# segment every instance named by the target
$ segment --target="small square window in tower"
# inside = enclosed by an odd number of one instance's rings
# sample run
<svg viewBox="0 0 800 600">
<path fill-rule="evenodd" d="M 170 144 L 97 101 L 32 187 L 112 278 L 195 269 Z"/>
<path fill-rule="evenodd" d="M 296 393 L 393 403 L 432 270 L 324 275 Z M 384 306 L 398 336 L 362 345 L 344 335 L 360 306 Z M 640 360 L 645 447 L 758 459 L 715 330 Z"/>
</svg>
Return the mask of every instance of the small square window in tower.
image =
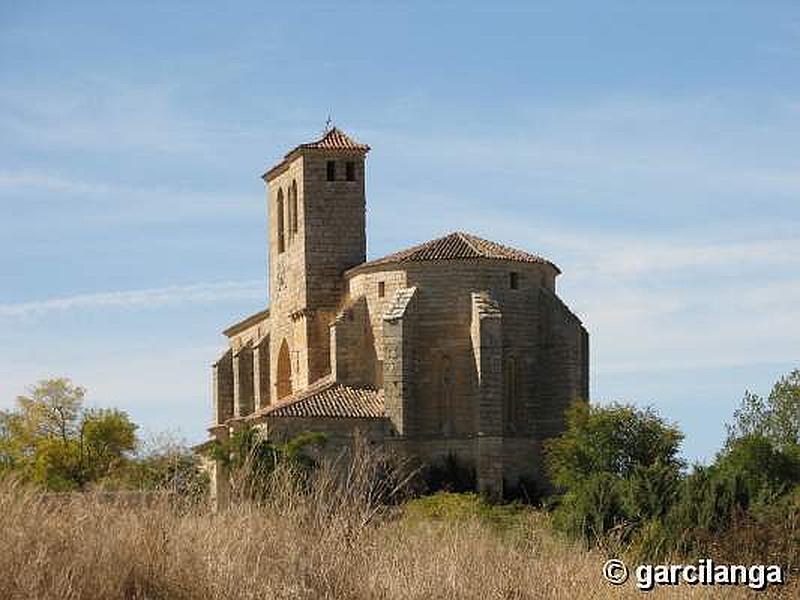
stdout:
<svg viewBox="0 0 800 600">
<path fill-rule="evenodd" d="M 355 181 L 355 163 L 349 160 L 346 164 L 346 181 Z"/>
<path fill-rule="evenodd" d="M 519 280 L 518 273 L 512 271 L 509 275 L 509 281 L 510 289 L 514 289 L 514 290 L 518 289 L 519 285 Z"/>
<path fill-rule="evenodd" d="M 335 161 L 327 161 L 326 168 L 327 177 L 327 181 L 335 181 Z"/>
</svg>

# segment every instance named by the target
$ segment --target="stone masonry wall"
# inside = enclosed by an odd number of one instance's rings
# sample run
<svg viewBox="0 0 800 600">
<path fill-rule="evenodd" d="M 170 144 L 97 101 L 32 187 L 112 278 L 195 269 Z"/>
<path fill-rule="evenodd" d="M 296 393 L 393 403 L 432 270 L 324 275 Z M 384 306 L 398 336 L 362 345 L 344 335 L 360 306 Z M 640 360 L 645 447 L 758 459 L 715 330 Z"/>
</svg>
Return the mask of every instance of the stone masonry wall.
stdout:
<svg viewBox="0 0 800 600">
<path fill-rule="evenodd" d="M 381 333 L 383 325 L 383 318 L 393 299 L 397 290 L 406 287 L 406 271 L 401 269 L 370 272 L 356 275 L 349 279 L 348 286 L 349 298 L 354 299 L 362 297 L 366 299 L 375 356 L 378 362 L 375 366 L 375 375 L 372 383 L 380 386 L 383 375 L 382 365 L 384 345 L 381 340 Z"/>
<path fill-rule="evenodd" d="M 233 352 L 234 405 L 234 417 L 241 417 L 246 416 L 252 413 L 255 407 L 254 398 L 254 391 L 255 387 L 253 363 L 253 350 L 251 345 L 247 344 L 240 347 Z"/>
<path fill-rule="evenodd" d="M 364 176 L 364 156 L 362 152 L 329 151 L 308 152 L 304 157 L 304 205 L 306 291 L 307 307 L 315 321 L 308 326 L 309 382 L 330 372 L 329 351 L 329 327 L 341 307 L 346 291 L 344 271 L 366 260 L 366 206 Z M 345 166 L 348 161 L 354 163 L 355 175 L 353 182 L 345 180 Z M 327 161 L 334 161 L 336 175 L 334 181 L 327 181 Z"/>
<path fill-rule="evenodd" d="M 332 372 L 338 382 L 354 385 L 372 385 L 374 381 L 375 363 L 376 365 L 375 347 L 372 337 L 372 330 L 370 326 L 366 299 L 361 297 L 344 308 L 331 325 L 331 342 L 330 346 Z"/>
<path fill-rule="evenodd" d="M 488 290 L 503 309 L 503 353 L 519 355 L 522 381 L 518 392 L 520 397 L 520 426 L 515 433 L 524 436 L 533 434 L 534 400 L 537 391 L 534 377 L 537 357 L 538 295 L 542 282 L 552 285 L 552 268 L 546 265 L 513 263 L 500 263 L 496 261 L 454 261 L 450 262 L 408 264 L 406 285 L 415 285 L 418 289 L 418 352 L 415 363 L 415 384 L 419 389 L 416 408 L 410 426 L 416 435 L 455 436 L 474 432 L 474 410 L 477 382 L 473 360 L 470 332 L 471 314 L 471 291 Z M 388 281 L 397 281 L 396 268 L 388 272 L 357 273 L 351 280 L 351 295 L 363 290 L 376 290 L 376 282 L 384 278 Z M 444 369 L 449 369 L 452 379 L 446 394 L 451 405 L 445 416 L 442 404 Z M 376 353 L 381 361 L 382 330 L 374 326 L 373 333 L 377 348 Z M 510 290 L 510 272 L 517 272 L 519 289 Z M 386 295 L 390 291 L 386 283 Z"/>
<path fill-rule="evenodd" d="M 305 224 L 307 213 L 304 156 L 299 156 L 288 164 L 285 170 L 269 181 L 267 193 L 270 314 L 271 329 L 270 334 L 270 368 L 271 398 L 277 398 L 278 368 L 278 354 L 285 340 L 289 349 L 292 389 L 304 388 L 310 381 L 308 367 L 307 294 L 307 280 L 305 251 L 307 230 Z M 297 232 L 292 231 L 292 191 L 297 188 Z M 282 226 L 284 233 L 284 252 L 279 249 L 279 230 Z M 283 197 L 283 221 L 279 222 L 278 198 Z"/>
<path fill-rule="evenodd" d="M 232 351 L 228 350 L 212 366 L 213 379 L 212 384 L 213 389 L 214 423 L 222 423 L 233 416 L 234 410 L 234 398 L 233 391 L 234 387 L 233 376 Z"/>
<path fill-rule="evenodd" d="M 414 399 L 415 389 L 416 354 L 418 347 L 416 340 L 416 288 L 400 288 L 395 291 L 392 304 L 385 312 L 382 325 L 383 349 L 383 381 L 385 408 L 386 415 L 391 425 L 390 434 L 406 438 L 414 434 L 413 417 L 416 407 Z"/>
<path fill-rule="evenodd" d="M 536 435 L 541 440 L 562 433 L 564 426 L 564 413 L 570 402 L 578 398 L 588 400 L 588 335 L 578 319 L 554 294 L 542 291 L 540 295 L 541 329 L 542 342 L 539 354 L 537 377 L 540 389 L 536 410 Z"/>
<path fill-rule="evenodd" d="M 423 444 L 431 447 L 430 453 L 440 455 L 452 440 L 463 440 L 455 446 L 471 447 L 469 456 L 478 459 L 477 430 L 478 381 L 471 336 L 472 310 L 472 291 L 486 290 L 502 309 L 501 357 L 502 391 L 496 403 L 501 407 L 512 391 L 516 392 L 511 425 L 503 423 L 501 441 L 485 451 L 502 455 L 503 477 L 509 485 L 522 477 L 541 480 L 540 440 L 560 432 L 563 425 L 563 410 L 576 390 L 588 392 L 588 337 L 577 319 L 554 294 L 555 269 L 547 265 L 492 261 L 450 261 L 407 264 L 404 284 L 417 286 L 417 315 L 412 376 L 414 410 L 404 417 L 405 435 L 413 436 L 415 447 Z M 374 302 L 378 281 L 386 280 L 385 295 L 389 296 L 389 285 L 404 278 L 396 265 L 390 270 L 357 271 L 350 279 L 350 296 L 362 294 Z M 378 360 L 385 360 L 385 349 L 390 330 L 384 322 L 382 327 L 372 324 Z M 513 359 L 516 366 L 515 386 L 509 386 L 507 365 Z M 391 394 L 384 380 L 388 413 Z M 511 272 L 516 273 L 516 290 L 511 287 Z"/>
<path fill-rule="evenodd" d="M 494 495 L 502 494 L 503 484 L 503 442 L 502 437 L 504 429 L 503 416 L 503 316 L 500 307 L 488 291 L 472 292 L 471 338 L 477 381 L 475 430 L 477 435 L 476 471 L 478 490 L 485 494 Z"/>
</svg>

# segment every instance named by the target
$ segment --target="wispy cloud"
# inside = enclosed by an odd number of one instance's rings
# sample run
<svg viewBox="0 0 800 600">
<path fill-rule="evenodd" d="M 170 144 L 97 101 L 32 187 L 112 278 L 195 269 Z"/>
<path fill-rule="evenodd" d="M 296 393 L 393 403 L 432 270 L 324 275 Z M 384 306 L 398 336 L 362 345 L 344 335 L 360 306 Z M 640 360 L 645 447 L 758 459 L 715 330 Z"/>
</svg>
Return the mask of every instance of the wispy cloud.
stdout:
<svg viewBox="0 0 800 600">
<path fill-rule="evenodd" d="M 72 194 L 107 194 L 119 191 L 117 187 L 106 184 L 80 181 L 27 169 L 18 171 L 0 171 L 0 190 L 18 190 L 24 188 L 31 188 L 54 191 L 66 192 Z"/>
<path fill-rule="evenodd" d="M 658 236 L 615 235 L 587 232 L 574 232 L 552 233 L 546 230 L 538 235 L 539 239 L 569 256 L 580 257 L 580 277 L 593 273 L 613 277 L 635 277 L 660 273 L 685 271 L 697 274 L 703 270 L 717 276 L 732 270 L 741 271 L 746 268 L 763 268 L 767 274 L 789 268 L 800 273 L 800 238 L 776 235 L 771 238 L 742 239 L 736 232 L 729 231 L 723 239 L 708 239 L 724 233 L 707 228 L 703 231 L 680 235 Z"/>
<path fill-rule="evenodd" d="M 797 111 L 786 111 L 787 104 L 797 104 L 797 100 L 767 94 L 746 98 L 732 94 L 700 95 L 668 100 L 649 96 L 611 96 L 567 104 L 512 107 L 498 126 L 493 123 L 464 130 L 436 130 L 376 131 L 364 136 L 377 148 L 388 148 L 401 160 L 434 162 L 438 169 L 452 168 L 513 176 L 514 195 L 532 197 L 560 190 L 574 192 L 576 188 L 587 188 L 575 195 L 583 204 L 599 198 L 605 189 L 635 204 L 669 195 L 671 204 L 702 201 L 729 205 L 744 193 L 790 195 L 800 192 L 797 157 L 800 122 Z M 520 193 L 520 182 L 536 181 L 536 192 Z M 443 116 L 442 123 L 460 122 Z M 445 111 L 436 105 L 430 111 Z"/>
<path fill-rule="evenodd" d="M 112 142 L 116 147 L 145 148 L 160 152 L 185 152 L 205 147 L 204 130 L 200 123 L 191 122 L 186 115 L 175 109 L 175 87 L 168 85 L 130 85 L 120 81 L 95 77 L 86 77 L 70 87 L 58 90 L 37 88 L 7 89 L 0 93 L 0 106 L 4 107 L 4 116 L 0 116 L 0 128 L 10 135 L 39 144 L 52 144 L 84 148 L 107 148 Z"/>
<path fill-rule="evenodd" d="M 68 208 L 70 212 L 63 217 L 71 220 L 79 213 L 80 227 L 86 227 L 98 223 L 119 222 L 127 224 L 144 221 L 169 222 L 179 219 L 197 219 L 210 217 L 252 215 L 263 211 L 257 193 L 247 195 L 240 192 L 198 190 L 192 185 L 176 186 L 141 186 L 112 182 L 77 178 L 61 174 L 52 174 L 33 169 L 0 170 L 0 201 L 24 195 L 28 203 L 39 207 Z M 75 213 L 74 199 L 81 199 L 83 211 Z M 60 223 L 55 218 L 49 222 Z"/>
<path fill-rule="evenodd" d="M 81 310 L 112 309 L 150 309 L 185 304 L 204 304 L 235 300 L 258 300 L 264 297 L 264 281 L 248 280 L 197 284 L 135 290 L 99 292 L 17 303 L 0 304 L 0 318 L 15 318 L 36 316 L 54 312 Z"/>
</svg>

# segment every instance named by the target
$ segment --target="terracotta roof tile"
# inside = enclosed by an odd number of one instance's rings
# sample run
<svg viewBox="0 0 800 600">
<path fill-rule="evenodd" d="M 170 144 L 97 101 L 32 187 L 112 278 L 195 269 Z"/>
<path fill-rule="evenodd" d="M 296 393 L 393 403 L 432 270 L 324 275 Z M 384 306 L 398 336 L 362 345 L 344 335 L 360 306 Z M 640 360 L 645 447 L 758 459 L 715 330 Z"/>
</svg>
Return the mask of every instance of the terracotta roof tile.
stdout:
<svg viewBox="0 0 800 600">
<path fill-rule="evenodd" d="M 362 268 L 389 264 L 415 262 L 453 260 L 476 259 L 485 259 L 508 260 L 512 261 L 555 265 L 544 258 L 463 232 L 455 232 L 445 236 L 389 255 L 354 267 L 352 272 Z"/>
<path fill-rule="evenodd" d="M 369 151 L 369 145 L 359 143 L 348 136 L 338 128 L 334 127 L 323 135 L 323 137 L 313 142 L 301 144 L 293 151 L 300 149 L 332 149 Z"/>
<path fill-rule="evenodd" d="M 326 380 L 322 385 L 315 385 L 280 403 L 260 411 L 252 416 L 281 417 L 366 418 L 380 418 L 384 416 L 384 406 L 383 391 L 374 387 L 360 386 L 350 386 Z"/>
<path fill-rule="evenodd" d="M 285 170 L 291 159 L 304 150 L 338 150 L 357 151 L 365 153 L 371 149 L 368 145 L 357 142 L 339 129 L 334 127 L 324 133 L 322 137 L 314 141 L 301 144 L 295 147 L 286 154 L 281 162 L 267 170 L 261 177 L 268 181 Z"/>
</svg>

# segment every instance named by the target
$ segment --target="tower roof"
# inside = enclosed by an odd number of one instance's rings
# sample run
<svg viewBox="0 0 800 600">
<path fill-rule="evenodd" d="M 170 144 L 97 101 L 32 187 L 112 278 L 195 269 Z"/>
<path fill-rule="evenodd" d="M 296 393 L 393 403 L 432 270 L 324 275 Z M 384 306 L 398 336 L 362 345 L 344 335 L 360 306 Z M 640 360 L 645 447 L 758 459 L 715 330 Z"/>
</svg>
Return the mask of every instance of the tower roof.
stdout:
<svg viewBox="0 0 800 600">
<path fill-rule="evenodd" d="M 463 232 L 454 232 L 447 235 L 359 265 L 349 271 L 353 272 L 365 268 L 384 265 L 415 262 L 480 259 L 502 260 L 529 263 L 547 264 L 553 267 L 560 273 L 558 267 L 550 261 L 542 257 L 488 240 Z"/>
<path fill-rule="evenodd" d="M 287 153 L 282 161 L 267 171 L 262 177 L 268 180 L 282 171 L 289 161 L 302 151 L 308 150 L 312 150 L 334 151 L 338 150 L 365 153 L 370 150 L 370 146 L 358 142 L 336 127 L 332 127 L 323 134 L 319 139 L 298 145 Z"/>
<path fill-rule="evenodd" d="M 362 144 L 354 140 L 337 127 L 332 127 L 319 139 L 312 142 L 301 144 L 289 153 L 287 157 L 296 150 L 303 149 L 349 150 L 356 150 L 366 152 L 371 148 L 367 144 Z"/>
</svg>

